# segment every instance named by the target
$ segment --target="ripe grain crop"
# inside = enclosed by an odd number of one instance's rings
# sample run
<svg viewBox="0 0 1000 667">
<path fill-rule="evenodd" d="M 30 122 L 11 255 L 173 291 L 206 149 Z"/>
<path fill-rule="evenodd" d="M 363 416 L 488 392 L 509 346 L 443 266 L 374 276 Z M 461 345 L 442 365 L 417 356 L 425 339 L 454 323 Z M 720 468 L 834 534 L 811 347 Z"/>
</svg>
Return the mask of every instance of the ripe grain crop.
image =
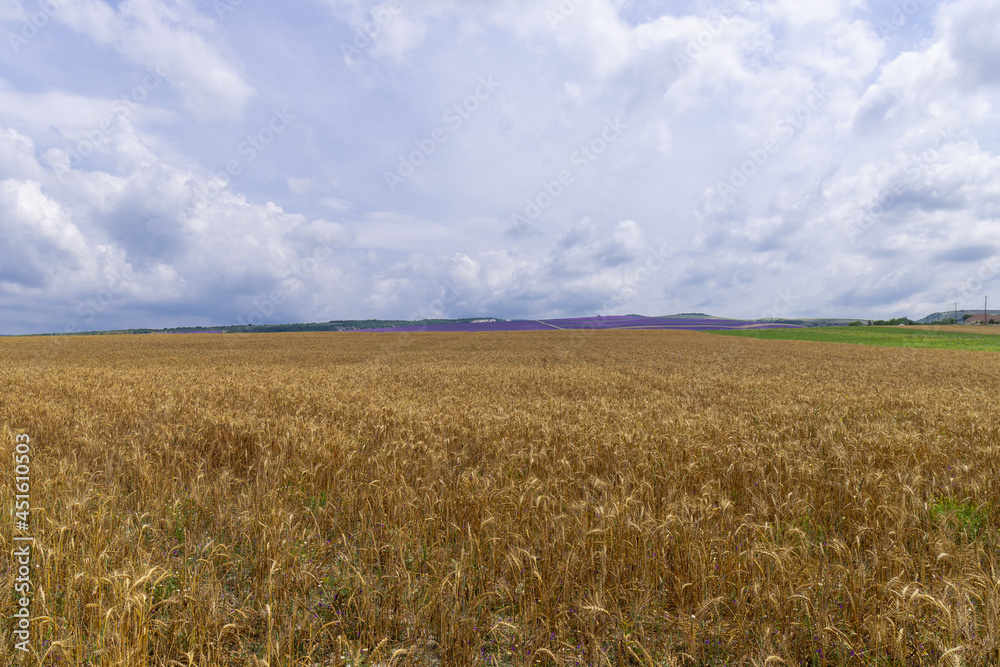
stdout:
<svg viewBox="0 0 1000 667">
<path fill-rule="evenodd" d="M 551 332 L 488 334 L 297 334 L 11 338 L 0 340 L 0 439 L 9 463 L 16 433 L 31 434 L 34 556 L 31 665 L 792 665 L 1000 665 L 1000 355 L 988 352 L 879 348 L 792 341 L 767 341 L 674 331 Z M 13 567 L 5 566 L 0 589 L 4 659 L 12 659 Z M 10 465 L 0 477 L 3 508 L 13 504 L 13 473 Z M 2 535 L 12 535 L 12 511 L 1 512 Z"/>
</svg>

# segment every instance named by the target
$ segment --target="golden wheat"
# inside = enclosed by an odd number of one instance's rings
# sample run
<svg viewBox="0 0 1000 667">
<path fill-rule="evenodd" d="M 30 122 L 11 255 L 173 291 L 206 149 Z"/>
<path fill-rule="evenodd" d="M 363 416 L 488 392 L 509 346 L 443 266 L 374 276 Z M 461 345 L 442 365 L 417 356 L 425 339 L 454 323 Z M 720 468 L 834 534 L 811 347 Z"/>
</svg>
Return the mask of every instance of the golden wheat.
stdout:
<svg viewBox="0 0 1000 667">
<path fill-rule="evenodd" d="M 893 349 L 739 339 L 686 332 L 611 331 L 474 334 L 308 334 L 67 337 L 0 339 L 1 425 L 5 453 L 22 431 L 32 438 L 33 621 L 31 662 L 48 665 L 870 665 L 1000 665 L 1000 409 L 1000 357 L 991 353 Z M 12 659 L 13 567 L 7 567 L 0 596 L 5 633 L 0 655 Z M 0 484 L 5 509 L 13 503 L 13 466 L 6 466 Z M 5 536 L 13 531 L 13 512 L 0 515 Z"/>
</svg>

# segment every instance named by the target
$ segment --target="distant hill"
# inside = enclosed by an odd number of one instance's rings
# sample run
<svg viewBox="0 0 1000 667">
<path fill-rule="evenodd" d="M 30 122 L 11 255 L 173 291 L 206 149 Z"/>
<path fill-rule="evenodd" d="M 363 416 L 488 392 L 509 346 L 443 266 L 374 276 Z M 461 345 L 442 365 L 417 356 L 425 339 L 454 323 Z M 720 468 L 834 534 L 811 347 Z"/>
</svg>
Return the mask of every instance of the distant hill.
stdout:
<svg viewBox="0 0 1000 667">
<path fill-rule="evenodd" d="M 319 323 L 302 323 L 243 325 L 228 325 L 201 327 L 178 327 L 158 329 L 144 328 L 98 331 L 75 332 L 69 335 L 138 334 L 230 333 L 262 333 L 344 331 L 383 329 L 399 327 L 416 328 L 421 327 L 448 328 L 460 325 L 474 324 L 479 325 L 509 322 L 501 318 L 482 316 L 456 319 L 394 320 L 369 319 L 365 320 L 336 320 Z M 712 320 L 720 324 L 741 322 L 743 327 L 751 324 L 808 327 L 844 326 L 857 321 L 867 324 L 870 318 L 763 318 L 743 321 L 696 312 L 648 317 L 643 315 L 631 314 L 623 317 L 649 320 L 648 328 L 660 328 L 666 323 L 657 324 L 655 320 Z M 931 314 L 914 323 L 920 324 L 930 324 L 954 317 L 954 311 L 944 311 Z M 963 314 L 980 314 L 983 310 L 958 310 L 959 322 Z M 637 321 L 632 324 L 636 328 L 647 328 L 642 321 Z M 990 310 L 989 314 L 1000 316 L 1000 310 Z M 53 332 L 39 335 L 61 335 Z M 569 318 L 585 320 L 593 318 Z M 603 316 L 612 320 L 617 317 Z M 555 322 L 559 320 L 545 320 Z"/>
<path fill-rule="evenodd" d="M 707 316 L 693 317 L 648 317 L 639 315 L 603 316 L 547 319 L 543 320 L 517 320 L 487 323 L 424 325 L 374 329 L 368 331 L 395 332 L 492 332 L 574 330 L 591 330 L 664 329 L 694 331 L 713 331 L 743 329 L 760 329 L 783 328 L 794 326 L 769 322 L 765 323 Z"/>
<path fill-rule="evenodd" d="M 955 318 L 955 310 L 946 311 L 933 313 L 921 319 L 915 321 L 920 324 L 932 324 L 942 320 Z M 970 309 L 968 310 L 957 310 L 958 321 L 961 322 L 963 316 L 967 314 L 972 315 L 984 313 L 983 309 Z M 1000 310 L 987 310 L 988 314 L 993 315 L 1000 315 Z"/>
<path fill-rule="evenodd" d="M 856 321 L 867 323 L 868 318 L 767 318 L 763 318 L 756 321 L 763 323 L 788 324 L 805 327 L 844 326 Z"/>
<path fill-rule="evenodd" d="M 204 327 L 181 327 L 158 329 L 141 328 L 133 329 L 75 332 L 67 335 L 153 334 L 218 333 L 260 333 L 346 331 L 377 328 L 420 325 L 460 324 L 490 322 L 504 322 L 501 318 L 487 317 L 474 317 L 458 319 L 428 319 L 416 321 L 404 320 L 353 320 L 331 321 L 323 323 L 299 323 L 264 325 L 228 325 Z M 68 334 L 47 333 L 42 335 L 66 335 Z"/>
</svg>

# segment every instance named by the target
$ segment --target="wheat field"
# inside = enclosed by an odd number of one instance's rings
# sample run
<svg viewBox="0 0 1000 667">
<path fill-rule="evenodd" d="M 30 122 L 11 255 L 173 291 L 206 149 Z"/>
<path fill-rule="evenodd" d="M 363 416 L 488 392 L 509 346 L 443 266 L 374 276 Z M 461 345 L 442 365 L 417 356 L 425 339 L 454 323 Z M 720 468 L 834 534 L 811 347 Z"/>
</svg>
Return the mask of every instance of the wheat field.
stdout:
<svg viewBox="0 0 1000 667">
<path fill-rule="evenodd" d="M 31 437 L 32 622 L 30 654 L 13 650 L 14 565 L 5 565 L 0 596 L 4 660 L 37 665 L 676 665 L 929 665 L 1000 665 L 1000 357 L 994 353 L 880 348 L 788 341 L 763 341 L 670 331 L 551 332 L 488 334 L 234 334 L 7 338 L 0 340 L 3 536 L 14 535 L 14 437 Z"/>
</svg>

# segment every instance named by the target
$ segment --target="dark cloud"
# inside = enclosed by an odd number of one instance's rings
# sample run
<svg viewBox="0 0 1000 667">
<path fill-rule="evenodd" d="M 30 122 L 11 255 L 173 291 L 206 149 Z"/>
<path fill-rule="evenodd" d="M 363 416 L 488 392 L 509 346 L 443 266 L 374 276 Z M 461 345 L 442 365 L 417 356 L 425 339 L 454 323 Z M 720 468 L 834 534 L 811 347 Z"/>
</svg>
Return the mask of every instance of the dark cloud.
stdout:
<svg viewBox="0 0 1000 667">
<path fill-rule="evenodd" d="M 965 263 L 975 262 L 990 258 L 996 255 L 998 250 L 997 246 L 993 245 L 986 245 L 982 246 L 969 246 L 953 248 L 944 252 L 939 253 L 934 256 L 934 261 Z"/>
<path fill-rule="evenodd" d="M 944 27 L 947 32 L 947 45 L 950 53 L 972 85 L 1000 85 L 1000 4 L 986 0 L 966 0 L 953 3 L 945 8 L 942 13 Z"/>
</svg>

